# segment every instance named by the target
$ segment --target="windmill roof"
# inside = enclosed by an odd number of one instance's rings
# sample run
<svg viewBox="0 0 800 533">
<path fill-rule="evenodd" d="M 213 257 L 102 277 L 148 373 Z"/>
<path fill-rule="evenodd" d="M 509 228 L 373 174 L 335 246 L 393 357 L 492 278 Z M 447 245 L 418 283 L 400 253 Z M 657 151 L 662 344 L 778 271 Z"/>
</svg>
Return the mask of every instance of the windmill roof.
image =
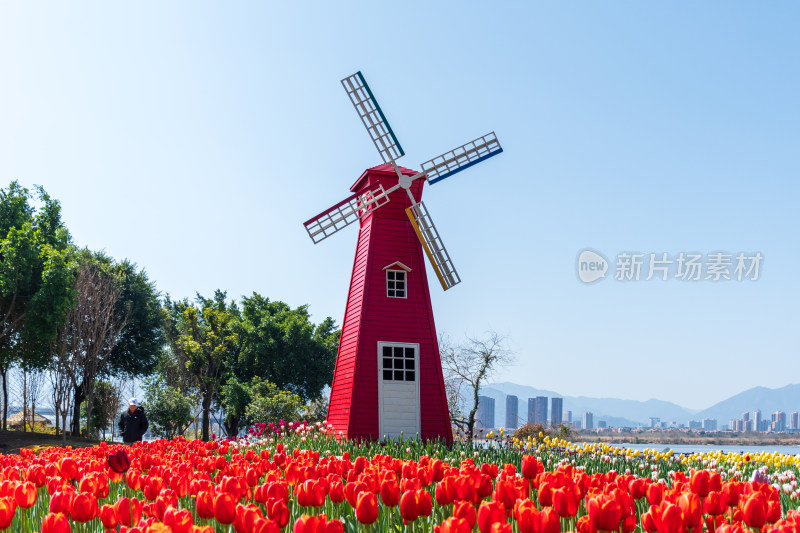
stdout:
<svg viewBox="0 0 800 533">
<path fill-rule="evenodd" d="M 356 192 L 360 187 L 360 185 L 368 173 L 381 173 L 394 175 L 394 170 L 390 162 L 366 169 L 350 189 L 351 191 Z M 412 176 L 418 173 L 418 171 L 412 170 L 398 165 L 398 168 L 403 175 Z"/>
</svg>

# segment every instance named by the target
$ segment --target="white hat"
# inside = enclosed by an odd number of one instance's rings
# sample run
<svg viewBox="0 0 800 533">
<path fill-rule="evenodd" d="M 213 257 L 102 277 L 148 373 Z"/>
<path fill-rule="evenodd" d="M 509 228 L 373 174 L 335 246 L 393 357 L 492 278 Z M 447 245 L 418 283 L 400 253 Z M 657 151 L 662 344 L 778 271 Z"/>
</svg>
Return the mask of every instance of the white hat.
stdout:
<svg viewBox="0 0 800 533">
<path fill-rule="evenodd" d="M 138 403 L 137 398 L 134 397 L 129 399 L 128 405 L 138 406 Z"/>
</svg>

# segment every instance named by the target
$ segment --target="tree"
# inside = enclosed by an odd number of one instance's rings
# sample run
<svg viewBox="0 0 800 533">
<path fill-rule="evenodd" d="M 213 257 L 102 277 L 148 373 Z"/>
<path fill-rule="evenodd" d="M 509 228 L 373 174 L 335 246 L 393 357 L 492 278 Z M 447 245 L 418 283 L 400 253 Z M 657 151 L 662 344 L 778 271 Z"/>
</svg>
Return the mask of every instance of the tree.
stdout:
<svg viewBox="0 0 800 533">
<path fill-rule="evenodd" d="M 93 432 L 102 430 L 104 441 L 106 438 L 106 429 L 113 425 L 122 405 L 122 392 L 120 388 L 107 381 L 96 382 L 92 403 L 91 416 L 88 422 L 88 426 Z"/>
<path fill-rule="evenodd" d="M 40 187 L 35 187 L 35 195 L 15 181 L 6 189 L 0 189 L 0 374 L 3 380 L 3 429 L 7 417 L 8 391 L 6 377 L 10 365 L 17 361 L 27 368 L 42 368 L 46 363 L 48 354 L 46 349 L 48 341 L 55 336 L 73 299 L 73 265 L 70 259 L 70 235 L 61 221 L 61 208 L 59 202 L 53 199 Z M 39 205 L 32 205 L 32 201 L 37 201 Z"/>
<path fill-rule="evenodd" d="M 178 389 L 166 383 L 161 376 L 153 376 L 145 379 L 144 385 L 148 420 L 153 434 L 168 439 L 183 434 L 191 424 L 194 419 L 193 410 L 197 402 L 193 395 L 187 395 Z"/>
<path fill-rule="evenodd" d="M 75 370 L 71 376 L 74 398 L 72 429 L 73 435 L 80 434 L 81 404 L 86 400 L 85 411 L 88 431 L 92 429 L 91 419 L 92 415 L 94 388 L 97 378 L 105 373 L 110 355 L 128 321 L 129 311 L 118 308 L 121 292 L 119 283 L 109 268 L 110 261 L 101 254 L 93 254 L 86 249 L 80 253 L 80 263 L 75 283 L 76 305 L 68 312 L 62 342 L 67 343 L 66 353 L 74 360 L 70 367 Z"/>
<path fill-rule="evenodd" d="M 229 358 L 235 355 L 236 343 L 236 334 L 234 326 L 238 316 L 238 310 L 235 303 L 227 304 L 225 292 L 217 290 L 213 298 L 209 299 L 197 295 L 197 305 L 191 305 L 185 300 L 181 302 L 172 302 L 167 299 L 167 335 L 172 348 L 185 363 L 187 369 L 196 379 L 201 402 L 202 414 L 202 439 L 207 442 L 210 432 L 210 414 L 212 401 L 217 393 Z"/>
<path fill-rule="evenodd" d="M 250 389 L 251 399 L 245 410 L 245 416 L 248 423 L 252 424 L 273 422 L 277 424 L 281 420 L 289 422 L 297 421 L 304 404 L 302 399 L 297 395 L 291 392 L 279 389 L 275 383 L 255 378 Z"/>
<path fill-rule="evenodd" d="M 439 342 L 441 359 L 448 399 L 451 406 L 450 414 L 452 423 L 466 433 L 468 441 L 472 440 L 478 406 L 480 390 L 496 369 L 512 363 L 515 358 L 504 346 L 505 337 L 493 332 L 487 332 L 484 338 L 468 338 L 464 345 L 452 347 L 446 337 L 442 336 Z M 462 398 L 466 399 L 468 410 L 466 414 L 460 408 Z"/>
<path fill-rule="evenodd" d="M 254 292 L 251 297 L 242 298 L 241 319 L 236 326 L 239 343 L 238 356 L 232 371 L 241 381 L 248 382 L 256 377 L 268 379 L 279 388 L 295 393 L 306 401 L 318 398 L 324 386 L 329 385 L 332 379 L 340 331 L 336 328 L 335 323 L 329 316 L 316 326 L 311 322 L 307 305 L 293 309 L 283 302 L 270 300 Z"/>
</svg>

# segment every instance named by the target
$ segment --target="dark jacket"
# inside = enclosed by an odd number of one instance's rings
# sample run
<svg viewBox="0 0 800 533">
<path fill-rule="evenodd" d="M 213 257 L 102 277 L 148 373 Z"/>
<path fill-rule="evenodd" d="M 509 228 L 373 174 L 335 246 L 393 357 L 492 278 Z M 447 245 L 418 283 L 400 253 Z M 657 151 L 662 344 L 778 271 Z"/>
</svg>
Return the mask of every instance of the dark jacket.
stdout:
<svg viewBox="0 0 800 533">
<path fill-rule="evenodd" d="M 124 442 L 130 442 L 141 441 L 148 428 L 148 422 L 143 409 L 141 406 L 138 406 L 132 415 L 128 409 L 121 414 L 118 425 Z"/>
</svg>

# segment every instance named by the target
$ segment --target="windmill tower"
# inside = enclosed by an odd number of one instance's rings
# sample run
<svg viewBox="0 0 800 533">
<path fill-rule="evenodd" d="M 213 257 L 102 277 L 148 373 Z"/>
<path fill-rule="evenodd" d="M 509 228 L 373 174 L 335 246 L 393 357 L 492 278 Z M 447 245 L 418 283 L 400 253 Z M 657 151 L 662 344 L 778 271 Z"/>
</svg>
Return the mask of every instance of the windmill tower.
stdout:
<svg viewBox="0 0 800 533">
<path fill-rule="evenodd" d="M 433 184 L 503 151 L 493 132 L 421 164 L 420 172 L 398 166 L 395 161 L 405 154 L 360 71 L 341 81 L 385 164 L 367 169 L 351 188 L 352 195 L 304 223 L 312 242 L 317 243 L 358 220 L 360 228 L 334 374 L 327 420 L 347 438 L 374 440 L 389 437 L 420 435 L 423 440 L 440 438 L 450 442 L 452 436 L 436 332 L 423 256 L 424 250 L 444 291 L 459 283 L 460 279 L 421 198 L 424 183 Z"/>
</svg>

